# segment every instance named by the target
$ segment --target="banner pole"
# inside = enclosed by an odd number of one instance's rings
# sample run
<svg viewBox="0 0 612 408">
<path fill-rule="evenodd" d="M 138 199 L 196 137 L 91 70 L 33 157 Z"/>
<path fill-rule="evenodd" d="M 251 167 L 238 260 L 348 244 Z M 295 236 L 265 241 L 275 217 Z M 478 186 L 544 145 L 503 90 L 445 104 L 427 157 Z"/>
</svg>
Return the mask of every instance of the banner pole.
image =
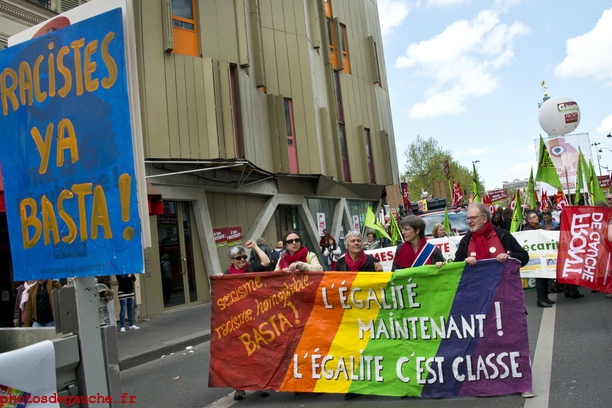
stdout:
<svg viewBox="0 0 612 408">
<path fill-rule="evenodd" d="M 571 200 L 571 196 L 569 184 L 569 180 L 568 176 L 567 169 L 564 169 L 565 176 L 566 180 L 567 192 L 567 201 L 569 205 L 573 205 Z"/>
</svg>

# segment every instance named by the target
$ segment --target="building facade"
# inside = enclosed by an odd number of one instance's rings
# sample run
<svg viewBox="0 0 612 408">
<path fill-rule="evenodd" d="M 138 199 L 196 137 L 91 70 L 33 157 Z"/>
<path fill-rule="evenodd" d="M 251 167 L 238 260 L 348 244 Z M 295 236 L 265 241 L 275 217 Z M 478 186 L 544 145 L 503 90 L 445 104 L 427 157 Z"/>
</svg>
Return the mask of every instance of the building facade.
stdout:
<svg viewBox="0 0 612 408">
<path fill-rule="evenodd" d="M 367 206 L 379 207 L 385 186 L 397 183 L 398 171 L 389 97 L 376 0 L 132 0 L 146 177 L 150 195 L 163 198 L 149 218 L 153 246 L 144 250 L 145 271 L 139 278 L 139 315 L 143 317 L 210 301 L 210 277 L 228 268 L 227 246 L 262 236 L 272 248 L 287 230 L 299 229 L 307 246 L 320 256 L 319 233 L 323 225 L 338 239 L 344 231 L 363 226 Z"/>
</svg>

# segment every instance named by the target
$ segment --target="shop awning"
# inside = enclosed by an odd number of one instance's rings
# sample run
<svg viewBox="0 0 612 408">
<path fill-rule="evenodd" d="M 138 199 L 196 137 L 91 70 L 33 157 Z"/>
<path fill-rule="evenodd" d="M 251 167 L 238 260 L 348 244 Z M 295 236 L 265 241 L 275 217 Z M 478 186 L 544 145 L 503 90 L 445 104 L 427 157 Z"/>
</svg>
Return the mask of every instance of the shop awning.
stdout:
<svg viewBox="0 0 612 408">
<path fill-rule="evenodd" d="M 4 196 L 4 191 L 3 187 L 2 174 L 1 163 L 0 166 L 0 212 L 6 212 L 6 208 Z"/>
<path fill-rule="evenodd" d="M 161 192 L 154 187 L 151 183 L 147 182 L 147 186 L 148 206 L 149 215 L 158 215 L 163 214 L 163 205 Z"/>
</svg>

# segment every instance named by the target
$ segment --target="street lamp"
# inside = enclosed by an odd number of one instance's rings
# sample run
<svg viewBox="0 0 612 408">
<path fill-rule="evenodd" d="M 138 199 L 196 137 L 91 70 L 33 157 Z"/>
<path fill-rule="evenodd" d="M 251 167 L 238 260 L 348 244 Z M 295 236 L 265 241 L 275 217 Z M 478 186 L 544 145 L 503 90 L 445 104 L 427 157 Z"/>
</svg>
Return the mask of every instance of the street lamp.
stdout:
<svg viewBox="0 0 612 408">
<path fill-rule="evenodd" d="M 598 164 L 599 170 L 599 174 L 601 177 L 601 168 L 600 163 L 599 154 L 597 154 Z M 597 142 L 595 142 L 591 144 L 591 146 L 595 146 L 597 152 L 598 150 L 598 146 L 602 143 Z"/>
<path fill-rule="evenodd" d="M 603 147 L 601 147 L 598 151 L 598 153 L 603 153 L 603 149 L 607 150 L 611 152 L 612 152 L 612 149 L 607 148 Z M 611 172 L 612 170 L 611 168 L 610 170 L 608 166 L 601 166 L 606 170 L 607 174 Z"/>
</svg>

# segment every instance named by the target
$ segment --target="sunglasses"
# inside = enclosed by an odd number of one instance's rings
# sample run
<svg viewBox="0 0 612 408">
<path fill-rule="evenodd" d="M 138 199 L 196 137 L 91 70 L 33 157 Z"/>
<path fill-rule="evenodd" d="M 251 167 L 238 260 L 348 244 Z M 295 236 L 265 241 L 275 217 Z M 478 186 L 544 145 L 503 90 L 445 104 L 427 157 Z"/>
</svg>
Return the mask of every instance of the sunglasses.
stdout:
<svg viewBox="0 0 612 408">
<path fill-rule="evenodd" d="M 300 237 L 295 239 L 290 239 L 286 240 L 286 244 L 300 243 L 301 241 Z"/>
<path fill-rule="evenodd" d="M 238 256 L 231 259 L 233 259 L 237 261 L 244 260 L 245 260 L 249 257 L 246 255 L 241 255 L 243 256 Z"/>
</svg>

